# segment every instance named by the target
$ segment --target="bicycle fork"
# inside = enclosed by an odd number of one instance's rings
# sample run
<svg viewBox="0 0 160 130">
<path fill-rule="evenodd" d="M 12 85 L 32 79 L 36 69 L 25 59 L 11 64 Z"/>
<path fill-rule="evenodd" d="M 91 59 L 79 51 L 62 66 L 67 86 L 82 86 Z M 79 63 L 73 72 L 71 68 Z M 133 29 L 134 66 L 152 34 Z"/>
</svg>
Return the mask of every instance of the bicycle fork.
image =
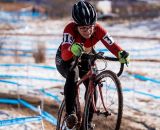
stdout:
<svg viewBox="0 0 160 130">
<path fill-rule="evenodd" d="M 105 105 L 102 91 L 103 84 L 101 83 L 98 84 L 98 85 L 100 97 L 102 99 L 100 99 L 102 103 L 103 107 L 105 111 L 103 112 L 97 109 L 96 104 L 96 100 L 95 102 L 96 99 L 94 97 L 93 91 L 94 93 L 93 89 L 91 92 L 93 93 L 91 93 L 92 97 L 92 104 L 94 109 L 94 113 L 95 113 L 99 116 L 100 115 L 104 115 L 106 117 L 110 116 L 111 114 L 107 109 Z M 96 89 L 96 87 L 93 88 Z"/>
</svg>

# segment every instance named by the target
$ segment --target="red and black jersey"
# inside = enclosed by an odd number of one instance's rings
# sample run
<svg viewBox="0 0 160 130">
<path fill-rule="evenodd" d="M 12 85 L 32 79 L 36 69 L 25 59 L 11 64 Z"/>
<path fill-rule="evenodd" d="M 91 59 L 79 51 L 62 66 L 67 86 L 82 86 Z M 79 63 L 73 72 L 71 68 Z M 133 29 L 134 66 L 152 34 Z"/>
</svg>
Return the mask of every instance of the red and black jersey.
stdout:
<svg viewBox="0 0 160 130">
<path fill-rule="evenodd" d="M 98 23 L 96 23 L 95 28 L 95 30 L 91 37 L 88 39 L 83 38 L 79 33 L 77 29 L 77 25 L 73 22 L 70 22 L 65 28 L 63 34 L 63 42 L 61 44 L 61 48 L 60 46 L 61 52 L 61 56 L 64 61 L 66 61 L 72 58 L 73 56 L 72 52 L 70 50 L 70 46 L 74 43 L 76 42 L 77 43 L 83 44 L 84 49 L 86 52 L 90 50 L 91 50 L 98 41 L 101 41 L 109 51 L 117 57 L 118 57 L 118 53 L 121 49 L 122 50 L 113 40 L 112 38 L 105 29 L 101 27 Z"/>
</svg>

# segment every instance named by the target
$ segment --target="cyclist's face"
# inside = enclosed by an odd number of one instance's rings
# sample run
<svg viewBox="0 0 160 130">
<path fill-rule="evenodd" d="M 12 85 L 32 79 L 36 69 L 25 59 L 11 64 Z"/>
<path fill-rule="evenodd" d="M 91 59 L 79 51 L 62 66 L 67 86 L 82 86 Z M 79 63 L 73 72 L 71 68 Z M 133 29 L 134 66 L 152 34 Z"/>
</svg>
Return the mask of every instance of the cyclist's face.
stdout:
<svg viewBox="0 0 160 130">
<path fill-rule="evenodd" d="M 95 25 L 90 25 L 88 26 L 78 26 L 78 30 L 79 32 L 82 36 L 83 37 L 87 39 L 90 38 L 94 31 L 95 27 Z"/>
</svg>

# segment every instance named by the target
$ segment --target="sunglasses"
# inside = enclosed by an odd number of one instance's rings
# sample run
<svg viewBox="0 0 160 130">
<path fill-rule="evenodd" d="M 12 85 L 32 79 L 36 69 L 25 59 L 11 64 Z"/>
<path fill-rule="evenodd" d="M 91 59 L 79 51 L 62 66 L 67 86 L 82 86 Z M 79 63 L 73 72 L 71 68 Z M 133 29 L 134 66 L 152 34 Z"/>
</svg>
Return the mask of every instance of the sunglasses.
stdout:
<svg viewBox="0 0 160 130">
<path fill-rule="evenodd" d="M 94 28 L 96 26 L 94 25 L 90 25 L 88 26 L 78 26 L 81 31 L 86 31 Z"/>
</svg>

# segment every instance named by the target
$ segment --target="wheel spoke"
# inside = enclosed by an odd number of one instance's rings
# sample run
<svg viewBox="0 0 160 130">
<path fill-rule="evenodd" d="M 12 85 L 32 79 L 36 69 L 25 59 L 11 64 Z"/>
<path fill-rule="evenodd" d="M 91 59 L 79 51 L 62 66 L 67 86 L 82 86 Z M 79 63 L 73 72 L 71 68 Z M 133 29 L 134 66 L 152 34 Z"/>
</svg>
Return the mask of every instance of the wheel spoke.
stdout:
<svg viewBox="0 0 160 130">
<path fill-rule="evenodd" d="M 113 72 L 109 71 L 107 71 L 100 73 L 97 77 L 97 82 L 96 80 L 97 86 L 97 87 L 101 87 L 100 88 L 97 95 L 96 108 L 97 111 L 93 114 L 92 123 L 96 124 L 95 125 L 95 129 L 98 130 L 119 130 L 122 115 L 123 99 L 121 90 L 121 86 L 119 81 L 117 77 Z M 88 130 L 87 124 L 89 123 L 91 115 L 91 113 L 89 109 L 91 105 L 91 99 L 90 99 L 86 101 L 88 102 L 87 103 L 85 107 L 85 129 Z M 102 99 L 103 97 L 103 101 Z"/>
</svg>

